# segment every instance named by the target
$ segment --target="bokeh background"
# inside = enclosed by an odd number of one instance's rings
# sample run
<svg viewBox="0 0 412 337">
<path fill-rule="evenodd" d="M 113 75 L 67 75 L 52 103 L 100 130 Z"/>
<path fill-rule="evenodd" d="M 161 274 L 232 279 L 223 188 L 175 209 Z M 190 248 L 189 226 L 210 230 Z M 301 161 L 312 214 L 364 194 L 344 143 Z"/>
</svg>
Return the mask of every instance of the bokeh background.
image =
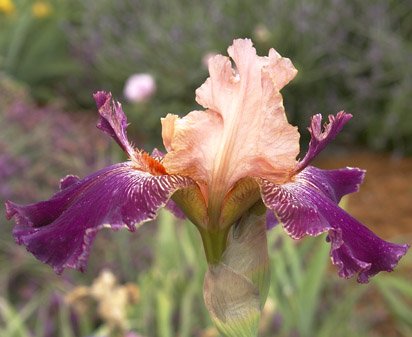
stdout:
<svg viewBox="0 0 412 337">
<path fill-rule="evenodd" d="M 216 53 L 223 53 L 235 37 L 251 37 L 261 56 L 271 47 L 292 60 L 299 72 L 295 80 L 282 91 L 289 121 L 300 129 L 302 152 L 307 148 L 309 119 L 314 113 L 331 114 L 344 109 L 355 117 L 317 162 L 320 167 L 358 166 L 369 170 L 361 192 L 346 199 L 344 207 L 387 240 L 412 243 L 412 2 L 408 0 L 210 0 L 0 0 L 0 202 L 10 199 L 25 203 L 49 197 L 57 188 L 60 177 L 70 174 L 85 175 L 124 158 L 116 146 L 94 127 L 97 117 L 91 93 L 102 89 L 111 91 L 122 102 L 130 123 L 128 131 L 135 144 L 149 152 L 154 146 L 162 149 L 159 118 L 169 113 L 183 115 L 196 108 L 193 91 L 207 78 L 207 58 Z M 0 337 L 73 337 L 82 336 L 217 337 L 203 305 L 202 285 L 205 268 L 204 258 L 194 226 L 163 212 L 158 221 L 144 225 L 137 233 L 101 231 L 96 241 L 86 273 L 67 271 L 60 278 L 13 243 L 11 235 L 12 224 L 6 221 L 1 205 L 0 268 Z M 330 264 L 324 238 L 308 238 L 296 243 L 277 228 L 269 233 L 272 270 L 272 287 L 261 323 L 261 336 L 304 337 L 355 336 L 412 337 L 412 259 L 408 253 L 394 274 L 379 275 L 368 285 L 359 285 L 353 280 L 340 280 Z"/>
</svg>

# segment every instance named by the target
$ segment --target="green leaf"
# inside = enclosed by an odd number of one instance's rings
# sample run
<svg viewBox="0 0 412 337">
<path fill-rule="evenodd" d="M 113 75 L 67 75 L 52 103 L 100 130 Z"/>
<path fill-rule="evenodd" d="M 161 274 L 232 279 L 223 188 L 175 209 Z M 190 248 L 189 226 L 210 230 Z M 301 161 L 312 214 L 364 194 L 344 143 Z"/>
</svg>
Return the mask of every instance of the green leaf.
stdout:
<svg viewBox="0 0 412 337">
<path fill-rule="evenodd" d="M 316 239 L 318 246 L 309 261 L 302 280 L 302 286 L 299 290 L 300 310 L 300 321 L 299 330 L 303 336 L 312 336 L 316 315 L 316 309 L 318 306 L 321 298 L 320 295 L 322 288 L 325 284 L 327 267 L 329 258 L 329 245 L 324 242 L 323 236 Z"/>
</svg>

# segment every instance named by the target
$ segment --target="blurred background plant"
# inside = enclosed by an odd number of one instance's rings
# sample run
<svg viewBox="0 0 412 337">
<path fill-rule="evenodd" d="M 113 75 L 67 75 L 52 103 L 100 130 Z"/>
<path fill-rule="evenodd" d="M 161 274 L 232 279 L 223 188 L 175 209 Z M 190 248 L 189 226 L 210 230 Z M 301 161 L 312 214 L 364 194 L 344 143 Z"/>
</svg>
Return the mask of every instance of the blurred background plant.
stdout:
<svg viewBox="0 0 412 337">
<path fill-rule="evenodd" d="M 70 108 L 91 108 L 90 93 L 102 88 L 111 91 L 121 99 L 127 79 L 135 73 L 149 74 L 156 83 L 156 91 L 151 98 L 138 103 L 129 100 L 131 115 L 132 129 L 141 142 L 148 146 L 159 145 L 158 119 L 167 113 L 184 114 L 195 107 L 194 91 L 207 75 L 205 56 L 215 53 L 223 53 L 234 37 L 252 37 L 259 52 L 263 54 L 271 47 L 292 59 L 299 71 L 298 77 L 284 90 L 285 102 L 291 121 L 302 129 L 307 127 L 309 117 L 315 113 L 335 113 L 342 108 L 355 115 L 355 122 L 350 124 L 345 143 L 366 145 L 374 149 L 389 149 L 400 155 L 412 153 L 412 120 L 410 116 L 410 95 L 412 84 L 411 40 L 412 30 L 412 6 L 409 0 L 344 1 L 340 0 L 262 0 L 258 5 L 248 0 L 229 0 L 225 1 L 147 0 L 98 1 L 88 0 L 2 0 L 0 7 L 0 68 L 10 76 L 29 85 L 30 91 L 37 101 L 43 103 L 58 96 Z"/>
<path fill-rule="evenodd" d="M 55 98 L 57 94 L 67 94 L 68 87 L 65 83 L 70 76 L 80 76 L 80 67 L 77 62 L 70 54 L 68 41 L 62 28 L 64 21 L 70 19 L 70 2 L 57 0 L 2 0 L 0 7 L 0 69 L 11 77 L 28 85 L 31 93 L 38 102 L 46 102 Z"/>
<path fill-rule="evenodd" d="M 9 198 L 24 203 L 48 197 L 57 189 L 60 178 L 68 174 L 83 176 L 120 159 L 117 147 L 95 129 L 96 114 L 91 94 L 98 89 L 110 90 L 122 101 L 130 123 L 129 134 L 143 148 L 161 147 L 159 118 L 169 113 L 185 114 L 196 107 L 194 91 L 207 77 L 207 58 L 216 53 L 224 53 L 234 37 L 251 37 L 261 55 L 272 47 L 291 59 L 299 71 L 297 78 L 282 91 L 290 121 L 303 131 L 309 125 L 309 116 L 320 111 L 324 115 L 344 109 L 355 116 L 339 139 L 339 156 L 347 147 L 389 151 L 399 157 L 412 154 L 412 120 L 410 113 L 412 86 L 412 3 L 407 0 L 304 0 L 263 0 L 258 3 L 247 0 L 206 1 L 168 0 L 0 0 L 0 203 Z M 2 222 L 4 233 L 0 240 L 0 337 L 107 336 L 111 333 L 129 337 L 217 336 L 203 305 L 202 288 L 205 263 L 196 231 L 190 223 L 173 220 L 166 212 L 158 222 L 145 225 L 136 234 L 103 232 L 99 234 L 86 273 L 68 272 L 59 278 L 11 241 L 11 223 Z M 310 336 L 363 336 L 408 337 L 412 335 L 412 288 L 408 281 L 412 276 L 412 262 L 408 254 L 395 274 L 380 275 L 368 286 L 359 286 L 353 281 L 341 281 L 328 267 L 328 249 L 321 238 L 309 238 L 298 244 L 287 238 L 277 229 L 270 232 L 270 252 L 272 267 L 272 288 L 261 324 L 261 336 L 301 337 Z M 92 287 L 94 280 L 103 269 L 111 270 L 120 285 L 133 282 L 143 294 L 138 302 L 127 304 L 125 326 L 122 331 L 111 332 L 110 323 L 98 314 L 97 304 L 80 314 L 65 302 L 65 296 L 78 286 Z M 411 184 L 405 168 L 398 177 L 403 185 Z M 403 241 L 411 242 L 410 227 L 402 229 Z M 365 196 L 368 213 L 375 214 L 376 206 Z M 380 189 L 383 200 L 398 197 Z M 384 223 L 396 225 L 395 212 Z M 404 198 L 412 197 L 412 186 L 407 191 Z M 412 222 L 410 209 L 403 214 Z"/>
<path fill-rule="evenodd" d="M 62 175 L 75 174 L 83 176 L 93 170 L 108 164 L 111 160 L 110 153 L 109 141 L 97 132 L 90 132 L 94 127 L 95 120 L 85 116 L 76 115 L 71 117 L 65 113 L 56 101 L 52 104 L 42 107 L 37 106 L 30 96 L 26 87 L 22 86 L 0 72 L 0 104 L 1 108 L 0 123 L 0 201 L 3 202 L 7 199 L 13 199 L 22 202 L 29 202 L 36 198 L 45 198 L 58 188 L 58 184 Z"/>
<path fill-rule="evenodd" d="M 412 152 L 412 119 L 410 115 L 410 95 L 412 88 L 412 64 L 410 57 L 412 50 L 412 6 L 409 0 L 346 1 L 340 0 L 327 1 L 323 0 L 263 0 L 258 4 L 248 0 L 206 1 L 165 0 L 149 1 L 134 0 L 116 1 L 104 0 L 97 2 L 90 0 L 77 0 L 82 13 L 66 27 L 72 46 L 85 66 L 92 88 L 78 93 L 83 96 L 98 84 L 120 96 L 126 79 L 135 72 L 150 72 L 155 78 L 159 88 L 156 95 L 148 104 L 134 105 L 134 119 L 146 122 L 137 124 L 135 130 L 153 143 L 158 139 L 158 119 L 167 112 L 183 114 L 194 108 L 194 91 L 207 75 L 207 68 L 201 63 L 205 55 L 216 52 L 223 53 L 234 37 L 252 37 L 259 53 L 266 53 L 269 47 L 275 47 L 281 54 L 291 58 L 299 71 L 299 75 L 284 91 L 287 110 L 293 122 L 301 128 L 307 128 L 309 117 L 315 113 L 335 113 L 342 108 L 354 114 L 355 120 L 349 127 L 347 142 L 358 142 L 376 149 L 391 149 L 401 153 Z"/>
</svg>

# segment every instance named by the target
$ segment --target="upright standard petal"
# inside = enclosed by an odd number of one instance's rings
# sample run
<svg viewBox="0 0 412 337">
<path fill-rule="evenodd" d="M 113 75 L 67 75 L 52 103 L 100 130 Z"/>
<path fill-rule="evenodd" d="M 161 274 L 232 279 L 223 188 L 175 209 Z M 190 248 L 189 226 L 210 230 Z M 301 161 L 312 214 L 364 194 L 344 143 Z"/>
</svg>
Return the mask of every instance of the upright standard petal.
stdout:
<svg viewBox="0 0 412 337">
<path fill-rule="evenodd" d="M 331 253 L 332 262 L 339 267 L 339 276 L 348 278 L 358 273 L 358 282 L 364 283 L 368 282 L 369 278 L 381 271 L 392 271 L 402 256 L 406 254 L 409 245 L 399 245 L 384 241 L 336 205 L 343 195 L 357 190 L 363 178 L 363 170 L 349 168 L 326 171 L 309 167 L 295 177 L 295 182 L 282 185 L 276 185 L 266 181 L 261 181 L 262 198 L 266 206 L 274 212 L 283 225 L 288 234 L 293 238 L 298 239 L 305 235 L 318 235 L 326 231 L 329 233 L 328 238 L 331 243 Z"/>
<path fill-rule="evenodd" d="M 97 126 L 101 130 L 111 136 L 128 155 L 130 159 L 134 157 L 134 150 L 127 138 L 127 134 L 126 130 L 127 126 L 127 119 L 119 102 L 113 100 L 110 92 L 98 91 L 93 95 L 97 106 L 100 117 Z"/>
<path fill-rule="evenodd" d="M 94 94 L 94 99 L 95 99 L 99 114 L 99 119 L 97 125 L 98 128 L 112 137 L 126 153 L 132 161 L 135 169 L 150 173 L 154 175 L 165 175 L 166 171 L 163 165 L 159 161 L 157 157 L 160 152 L 156 148 L 152 156 L 143 151 L 135 150 L 128 140 L 126 129 L 128 125 L 126 116 L 122 109 L 121 103 L 113 99 L 111 93 L 100 91 Z"/>
<path fill-rule="evenodd" d="M 347 122 L 352 118 L 352 115 L 341 111 L 335 116 L 329 114 L 329 123 L 325 124 L 323 129 L 322 126 L 322 116 L 319 114 L 314 115 L 311 120 L 311 124 L 309 128 L 308 128 L 311 135 L 311 138 L 308 151 L 305 156 L 298 164 L 296 168 L 296 172 L 303 170 L 339 133 Z"/>
<path fill-rule="evenodd" d="M 250 40 L 237 40 L 229 47 L 228 52 L 235 65 L 233 69 L 230 58 L 220 55 L 213 57 L 209 62 L 210 77 L 206 81 L 197 91 L 196 101 L 207 110 L 192 112 L 180 119 L 172 115 L 167 116 L 162 122 L 164 143 L 167 150 L 163 163 L 169 173 L 189 176 L 198 182 L 205 198 L 209 203 L 209 209 L 219 209 L 225 196 L 237 181 L 245 177 L 263 177 L 275 182 L 287 182 L 296 165 L 296 157 L 299 151 L 299 135 L 297 129 L 287 122 L 281 96 L 279 90 L 296 75 L 296 70 L 288 59 L 283 58 L 272 49 L 267 57 L 258 57 Z"/>
<path fill-rule="evenodd" d="M 187 187 L 192 184 L 191 179 L 172 175 L 159 175 L 155 176 L 135 169 L 133 162 L 127 162 L 108 167 L 80 180 L 70 176 L 62 181 L 63 189 L 48 200 L 25 206 L 7 202 L 6 207 L 8 220 L 15 216 L 16 225 L 13 232 L 16 242 L 26 246 L 27 250 L 44 263 L 49 263 L 59 274 L 65 268 L 77 268 L 81 270 L 85 269 L 90 246 L 99 230 L 104 227 L 116 229 L 126 227 L 132 231 L 136 229 L 135 225 L 154 219 L 159 209 L 165 206 L 172 194 L 178 189 Z"/>
</svg>

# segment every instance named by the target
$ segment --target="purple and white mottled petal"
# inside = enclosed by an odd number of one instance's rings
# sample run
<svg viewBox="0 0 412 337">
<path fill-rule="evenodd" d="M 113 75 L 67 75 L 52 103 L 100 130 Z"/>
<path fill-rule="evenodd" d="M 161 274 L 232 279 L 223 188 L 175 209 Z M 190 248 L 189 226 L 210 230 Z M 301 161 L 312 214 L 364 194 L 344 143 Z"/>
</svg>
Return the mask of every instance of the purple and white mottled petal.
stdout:
<svg viewBox="0 0 412 337">
<path fill-rule="evenodd" d="M 311 135 L 311 138 L 308 151 L 303 159 L 298 163 L 296 168 L 296 172 L 298 172 L 305 168 L 337 135 L 341 131 L 344 126 L 353 116 L 342 111 L 336 114 L 336 116 L 332 115 L 328 115 L 329 123 L 325 124 L 322 131 L 322 118 L 321 114 L 317 114 L 312 117 L 310 126 L 308 129 Z"/>
<path fill-rule="evenodd" d="M 260 185 L 261 189 L 262 199 L 268 209 L 275 213 L 275 218 L 281 221 L 284 228 L 288 235 L 295 239 L 299 239 L 305 236 L 305 235 L 316 236 L 330 229 L 331 227 L 322 215 L 315 209 L 310 201 L 304 198 L 301 198 L 295 190 L 295 184 L 276 185 L 266 180 L 262 180 Z"/>
<path fill-rule="evenodd" d="M 123 111 L 120 103 L 112 99 L 111 93 L 99 91 L 93 95 L 97 106 L 100 117 L 96 127 L 111 136 L 128 155 L 132 159 L 134 155 L 134 150 L 127 138 L 127 134 L 126 130 L 127 126 L 127 119 Z"/>
<path fill-rule="evenodd" d="M 6 202 L 6 214 L 8 219 L 15 218 L 16 225 L 13 232 L 16 242 L 25 246 L 36 257 L 42 262 L 50 264 L 58 274 L 65 268 L 77 268 L 81 270 L 85 269 L 91 243 L 99 230 L 104 227 L 115 229 L 126 227 L 132 231 L 136 229 L 135 225 L 154 219 L 159 209 L 165 206 L 173 193 L 178 189 L 192 185 L 192 181 L 187 178 L 171 175 L 154 176 L 142 171 L 136 170 L 131 162 L 126 162 L 107 167 L 81 180 L 74 181 L 56 194 L 49 200 L 25 206 L 10 202 Z"/>
<path fill-rule="evenodd" d="M 312 166 L 308 166 L 300 172 L 296 177 L 296 180 L 304 182 L 308 185 L 312 185 L 313 187 L 318 189 L 326 196 L 338 204 L 343 196 L 352 193 L 357 192 L 365 176 L 366 171 L 361 169 L 348 167 L 340 169 L 330 170 L 323 170 Z"/>
<path fill-rule="evenodd" d="M 402 256 L 406 254 L 409 246 L 395 244 L 382 240 L 371 231 L 336 205 L 336 202 L 329 191 L 316 186 L 320 184 L 298 179 L 294 182 L 279 186 L 264 180 L 261 181 L 261 188 L 262 198 L 266 206 L 273 211 L 282 223 L 289 235 L 296 239 L 306 235 L 317 235 L 327 231 L 331 246 L 331 261 L 340 268 L 338 272 L 341 277 L 349 278 L 358 273 L 358 282 L 364 283 L 368 282 L 369 278 L 381 271 L 392 271 Z M 340 193 L 334 193 L 335 198 Z"/>
</svg>

